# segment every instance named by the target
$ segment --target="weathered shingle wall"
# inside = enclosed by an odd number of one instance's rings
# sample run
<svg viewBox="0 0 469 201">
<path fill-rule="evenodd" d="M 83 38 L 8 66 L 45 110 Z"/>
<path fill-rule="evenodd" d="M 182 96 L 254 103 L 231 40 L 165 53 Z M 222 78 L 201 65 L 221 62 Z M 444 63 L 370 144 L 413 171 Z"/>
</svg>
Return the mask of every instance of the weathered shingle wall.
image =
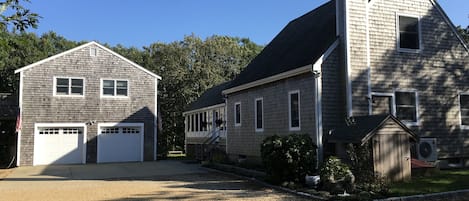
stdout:
<svg viewBox="0 0 469 201">
<path fill-rule="evenodd" d="M 97 137 L 97 124 L 107 122 L 141 122 L 145 123 L 144 150 L 144 160 L 153 160 L 153 147 L 155 99 L 155 78 L 95 45 L 91 45 L 70 53 L 63 56 L 24 71 L 23 88 L 22 121 L 21 158 L 21 165 L 33 165 L 34 123 L 83 123 L 95 120 L 96 123 L 87 127 L 87 151 L 86 162 L 96 162 Z M 53 82 L 54 76 L 73 77 L 82 77 L 85 81 L 85 97 L 63 97 L 53 96 Z M 101 78 L 118 79 L 128 80 L 128 98 L 100 98 Z M 90 47 L 98 48 L 98 55 L 94 57 L 90 56 Z"/>
<path fill-rule="evenodd" d="M 285 135 L 293 133 L 309 134 L 314 141 L 316 139 L 315 134 L 314 93 L 314 76 L 310 73 L 305 74 L 271 83 L 228 95 L 227 112 L 227 129 L 228 133 L 227 140 L 227 152 L 233 159 L 240 155 L 245 155 L 250 158 L 255 158 L 260 159 L 260 145 L 265 137 L 273 135 Z M 300 90 L 300 111 L 301 131 L 289 131 L 288 102 L 288 91 Z M 264 132 L 255 132 L 254 117 L 254 106 L 255 98 L 263 97 L 264 111 Z M 241 101 L 241 126 L 238 127 L 234 126 L 234 104 Z"/>
<path fill-rule="evenodd" d="M 388 1 L 376 1 L 370 8 L 369 17 L 371 69 L 370 75 L 371 81 L 371 92 L 378 92 L 393 93 L 397 90 L 410 89 L 418 91 L 419 108 L 418 106 L 419 125 L 411 127 L 421 137 L 437 137 L 440 158 L 453 157 L 469 157 L 469 131 L 460 129 L 458 93 L 469 90 L 469 58 L 468 54 L 440 13 L 429 0 L 420 0 L 406 1 L 390 0 Z M 353 107 L 354 116 L 368 114 L 367 83 L 366 48 L 366 36 L 365 5 L 368 1 L 350 0 L 349 23 L 351 51 Z M 398 52 L 397 45 L 396 14 L 420 16 L 421 37 L 423 49 L 419 53 Z"/>
</svg>

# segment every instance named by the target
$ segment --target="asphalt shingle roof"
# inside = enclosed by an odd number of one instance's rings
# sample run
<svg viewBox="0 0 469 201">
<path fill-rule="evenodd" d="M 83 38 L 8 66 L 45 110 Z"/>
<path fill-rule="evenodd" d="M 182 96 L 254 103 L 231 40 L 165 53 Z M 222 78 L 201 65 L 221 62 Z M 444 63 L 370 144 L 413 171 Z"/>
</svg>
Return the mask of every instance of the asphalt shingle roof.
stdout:
<svg viewBox="0 0 469 201">
<path fill-rule="evenodd" d="M 248 65 L 232 82 L 229 88 L 235 87 L 241 85 L 265 78 L 284 72 L 311 64 L 319 58 L 336 39 L 336 16 L 335 1 L 332 0 L 296 19 L 290 22 Z"/>
</svg>

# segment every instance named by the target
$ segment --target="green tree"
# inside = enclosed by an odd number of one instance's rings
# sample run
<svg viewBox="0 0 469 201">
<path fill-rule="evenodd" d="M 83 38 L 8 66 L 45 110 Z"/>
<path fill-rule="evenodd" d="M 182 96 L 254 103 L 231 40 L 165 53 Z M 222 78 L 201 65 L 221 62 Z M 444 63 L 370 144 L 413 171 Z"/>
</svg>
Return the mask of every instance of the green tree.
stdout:
<svg viewBox="0 0 469 201">
<path fill-rule="evenodd" d="M 21 31 L 25 31 L 29 27 L 37 28 L 38 23 L 40 16 L 37 14 L 32 12 L 28 9 L 22 6 L 21 0 L 4 0 L 0 2 L 0 29 L 6 31 L 9 25 L 13 26 L 10 29 L 14 32 L 17 30 Z M 29 0 L 22 0 L 28 3 L 31 1 Z"/>
<path fill-rule="evenodd" d="M 460 35 L 462 36 L 463 40 L 465 40 L 466 44 L 468 44 L 469 42 L 469 25 L 465 28 L 460 27 L 462 26 L 458 26 L 457 29 Z"/>
</svg>

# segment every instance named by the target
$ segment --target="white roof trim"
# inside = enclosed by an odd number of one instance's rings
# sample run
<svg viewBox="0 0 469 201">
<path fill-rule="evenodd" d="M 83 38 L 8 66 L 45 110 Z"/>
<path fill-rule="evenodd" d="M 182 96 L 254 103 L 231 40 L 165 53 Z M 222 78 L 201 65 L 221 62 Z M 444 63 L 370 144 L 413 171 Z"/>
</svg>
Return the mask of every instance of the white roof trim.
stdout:
<svg viewBox="0 0 469 201">
<path fill-rule="evenodd" d="M 114 55 L 135 67 L 139 69 L 156 78 L 161 80 L 161 77 L 148 70 L 124 57 L 113 51 L 98 43 L 94 41 L 92 41 L 87 43 L 71 49 L 66 51 L 47 58 L 23 67 L 19 69 L 15 70 L 15 74 L 21 72 L 22 72 L 31 68 L 39 65 L 52 60 L 70 53 L 83 48 L 91 45 L 95 45 Z"/>
<path fill-rule="evenodd" d="M 287 78 L 306 73 L 311 71 L 312 65 L 310 64 L 305 66 L 288 71 L 281 73 L 265 78 L 261 79 L 241 85 L 232 88 L 226 89 L 222 91 L 222 94 L 228 94 L 258 86 L 262 85 L 276 81 Z"/>
</svg>

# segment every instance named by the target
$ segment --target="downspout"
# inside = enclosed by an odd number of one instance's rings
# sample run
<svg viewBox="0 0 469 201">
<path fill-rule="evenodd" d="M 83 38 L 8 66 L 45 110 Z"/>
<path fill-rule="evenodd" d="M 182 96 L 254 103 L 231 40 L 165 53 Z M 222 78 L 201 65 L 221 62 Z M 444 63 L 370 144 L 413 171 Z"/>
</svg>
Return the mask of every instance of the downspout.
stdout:
<svg viewBox="0 0 469 201">
<path fill-rule="evenodd" d="M 316 169 L 318 169 L 323 160 L 323 151 L 322 134 L 323 136 L 322 127 L 322 88 L 321 67 L 321 62 L 318 63 L 313 65 L 313 67 L 312 72 L 314 77 L 315 83 L 314 89 L 314 93 L 315 117 L 316 137 L 317 153 L 316 151 L 317 158 Z"/>
</svg>

